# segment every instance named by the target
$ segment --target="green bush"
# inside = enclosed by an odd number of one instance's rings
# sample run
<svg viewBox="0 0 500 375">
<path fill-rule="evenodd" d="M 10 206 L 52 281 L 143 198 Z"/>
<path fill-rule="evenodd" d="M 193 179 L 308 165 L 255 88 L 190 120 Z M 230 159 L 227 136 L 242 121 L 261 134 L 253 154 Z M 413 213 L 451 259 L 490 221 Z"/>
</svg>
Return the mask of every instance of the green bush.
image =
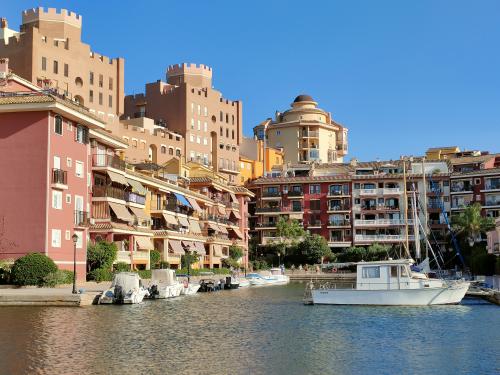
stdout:
<svg viewBox="0 0 500 375">
<path fill-rule="evenodd" d="M 158 268 L 161 269 L 169 269 L 170 267 L 170 266 L 169 262 L 165 261 L 160 261 L 158 264 Z"/>
<path fill-rule="evenodd" d="M 117 272 L 125 272 L 130 271 L 131 268 L 130 265 L 124 262 L 119 262 L 115 264 L 114 265 L 114 271 Z"/>
<path fill-rule="evenodd" d="M 30 253 L 16 260 L 13 265 L 11 274 L 12 276 L 12 281 L 17 285 L 30 285 L 43 286 L 45 277 L 51 273 L 55 273 L 58 269 L 52 259 L 41 253 Z"/>
<path fill-rule="evenodd" d="M 99 268 L 89 272 L 86 277 L 90 280 L 97 281 L 95 282 L 111 281 L 113 276 L 113 273 L 108 269 L 103 268 Z"/>
<path fill-rule="evenodd" d="M 111 269 L 113 263 L 116 259 L 117 253 L 117 248 L 115 243 L 102 241 L 95 244 L 89 244 L 87 248 L 87 265 L 90 272 L 99 268 L 104 268 Z"/>
<path fill-rule="evenodd" d="M 240 265 L 236 259 L 231 257 L 226 258 L 222 259 L 222 265 L 227 268 L 231 268 L 236 269 L 240 268 Z"/>
<path fill-rule="evenodd" d="M 48 287 L 54 287 L 57 285 L 67 284 L 71 284 L 73 281 L 73 272 L 68 270 L 57 270 L 56 272 L 50 273 L 44 277 L 43 282 L 43 286 Z"/>
<path fill-rule="evenodd" d="M 151 270 L 138 270 L 137 272 L 142 279 L 151 279 Z"/>
<path fill-rule="evenodd" d="M 244 255 L 244 252 L 242 248 L 238 246 L 234 245 L 231 245 L 229 248 L 229 255 L 231 259 L 238 260 Z"/>
<path fill-rule="evenodd" d="M 214 269 L 206 268 L 202 268 L 200 269 L 190 269 L 190 275 L 193 276 L 198 276 L 201 274 L 199 273 L 208 272 L 212 272 L 217 275 L 219 274 L 221 275 L 225 275 L 230 274 L 231 271 L 227 268 L 212 268 Z M 176 274 L 187 274 L 187 269 L 185 268 L 181 268 L 183 269 L 179 269 L 175 270 Z"/>
<path fill-rule="evenodd" d="M 251 262 L 251 264 L 253 268 L 253 270 L 264 270 L 269 268 L 269 267 L 268 263 L 264 260 L 255 260 Z"/>
<path fill-rule="evenodd" d="M 12 267 L 14 263 L 14 259 L 3 259 L 1 260 L 0 261 L 0 284 L 10 284 L 11 280 L 11 273 Z"/>
<path fill-rule="evenodd" d="M 161 253 L 157 250 L 151 250 L 150 253 L 150 264 L 152 269 L 157 268 L 158 268 L 161 257 Z"/>
</svg>

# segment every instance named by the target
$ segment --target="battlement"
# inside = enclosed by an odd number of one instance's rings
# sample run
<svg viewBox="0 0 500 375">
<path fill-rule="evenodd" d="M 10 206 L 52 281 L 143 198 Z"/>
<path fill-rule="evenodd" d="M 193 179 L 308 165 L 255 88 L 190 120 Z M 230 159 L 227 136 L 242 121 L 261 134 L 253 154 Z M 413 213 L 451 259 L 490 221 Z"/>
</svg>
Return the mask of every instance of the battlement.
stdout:
<svg viewBox="0 0 500 375">
<path fill-rule="evenodd" d="M 47 8 L 46 10 L 42 7 L 37 7 L 39 8 L 34 8 L 23 11 L 22 16 L 22 25 L 39 21 L 49 21 L 63 22 L 79 28 L 81 28 L 82 24 L 82 16 L 70 11 L 63 9 L 58 10 L 55 8 Z"/>
<path fill-rule="evenodd" d="M 167 71 L 167 76 L 170 77 L 174 76 L 187 74 L 196 75 L 202 75 L 208 78 L 212 79 L 212 68 L 203 64 L 185 63 L 177 64 L 168 66 Z"/>
</svg>

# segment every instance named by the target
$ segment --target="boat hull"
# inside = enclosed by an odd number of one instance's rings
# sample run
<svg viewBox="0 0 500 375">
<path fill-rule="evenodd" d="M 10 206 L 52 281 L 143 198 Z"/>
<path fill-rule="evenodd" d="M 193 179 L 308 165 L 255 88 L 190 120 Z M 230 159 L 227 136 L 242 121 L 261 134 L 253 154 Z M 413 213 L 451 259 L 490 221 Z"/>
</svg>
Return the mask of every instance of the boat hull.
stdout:
<svg viewBox="0 0 500 375">
<path fill-rule="evenodd" d="M 315 289 L 311 291 L 312 303 L 317 304 L 348 305 L 365 305 L 408 306 L 422 306 L 433 305 L 456 304 L 460 303 L 468 289 L 469 283 L 464 282 L 441 288 L 404 289 L 382 290 L 335 289 Z"/>
</svg>

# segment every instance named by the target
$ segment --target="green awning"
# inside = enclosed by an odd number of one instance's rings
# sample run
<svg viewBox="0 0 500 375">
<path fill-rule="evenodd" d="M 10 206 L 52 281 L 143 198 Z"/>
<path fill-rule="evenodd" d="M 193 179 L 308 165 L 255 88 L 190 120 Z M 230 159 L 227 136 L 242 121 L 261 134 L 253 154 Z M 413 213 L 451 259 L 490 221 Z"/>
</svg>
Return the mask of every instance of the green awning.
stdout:
<svg viewBox="0 0 500 375">
<path fill-rule="evenodd" d="M 147 191 L 147 190 L 140 182 L 127 178 L 127 182 L 132 188 L 135 193 L 143 195 L 146 195 Z"/>
</svg>

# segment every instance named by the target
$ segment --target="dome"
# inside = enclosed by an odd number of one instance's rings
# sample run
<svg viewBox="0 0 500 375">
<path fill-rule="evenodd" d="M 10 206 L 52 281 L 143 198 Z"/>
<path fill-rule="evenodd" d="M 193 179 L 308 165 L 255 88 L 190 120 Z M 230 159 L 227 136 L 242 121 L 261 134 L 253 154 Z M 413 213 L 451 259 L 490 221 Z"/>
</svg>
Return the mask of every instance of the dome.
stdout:
<svg viewBox="0 0 500 375">
<path fill-rule="evenodd" d="M 305 94 L 301 94 L 295 98 L 294 103 L 303 102 L 314 102 L 314 99 L 309 95 Z"/>
</svg>

